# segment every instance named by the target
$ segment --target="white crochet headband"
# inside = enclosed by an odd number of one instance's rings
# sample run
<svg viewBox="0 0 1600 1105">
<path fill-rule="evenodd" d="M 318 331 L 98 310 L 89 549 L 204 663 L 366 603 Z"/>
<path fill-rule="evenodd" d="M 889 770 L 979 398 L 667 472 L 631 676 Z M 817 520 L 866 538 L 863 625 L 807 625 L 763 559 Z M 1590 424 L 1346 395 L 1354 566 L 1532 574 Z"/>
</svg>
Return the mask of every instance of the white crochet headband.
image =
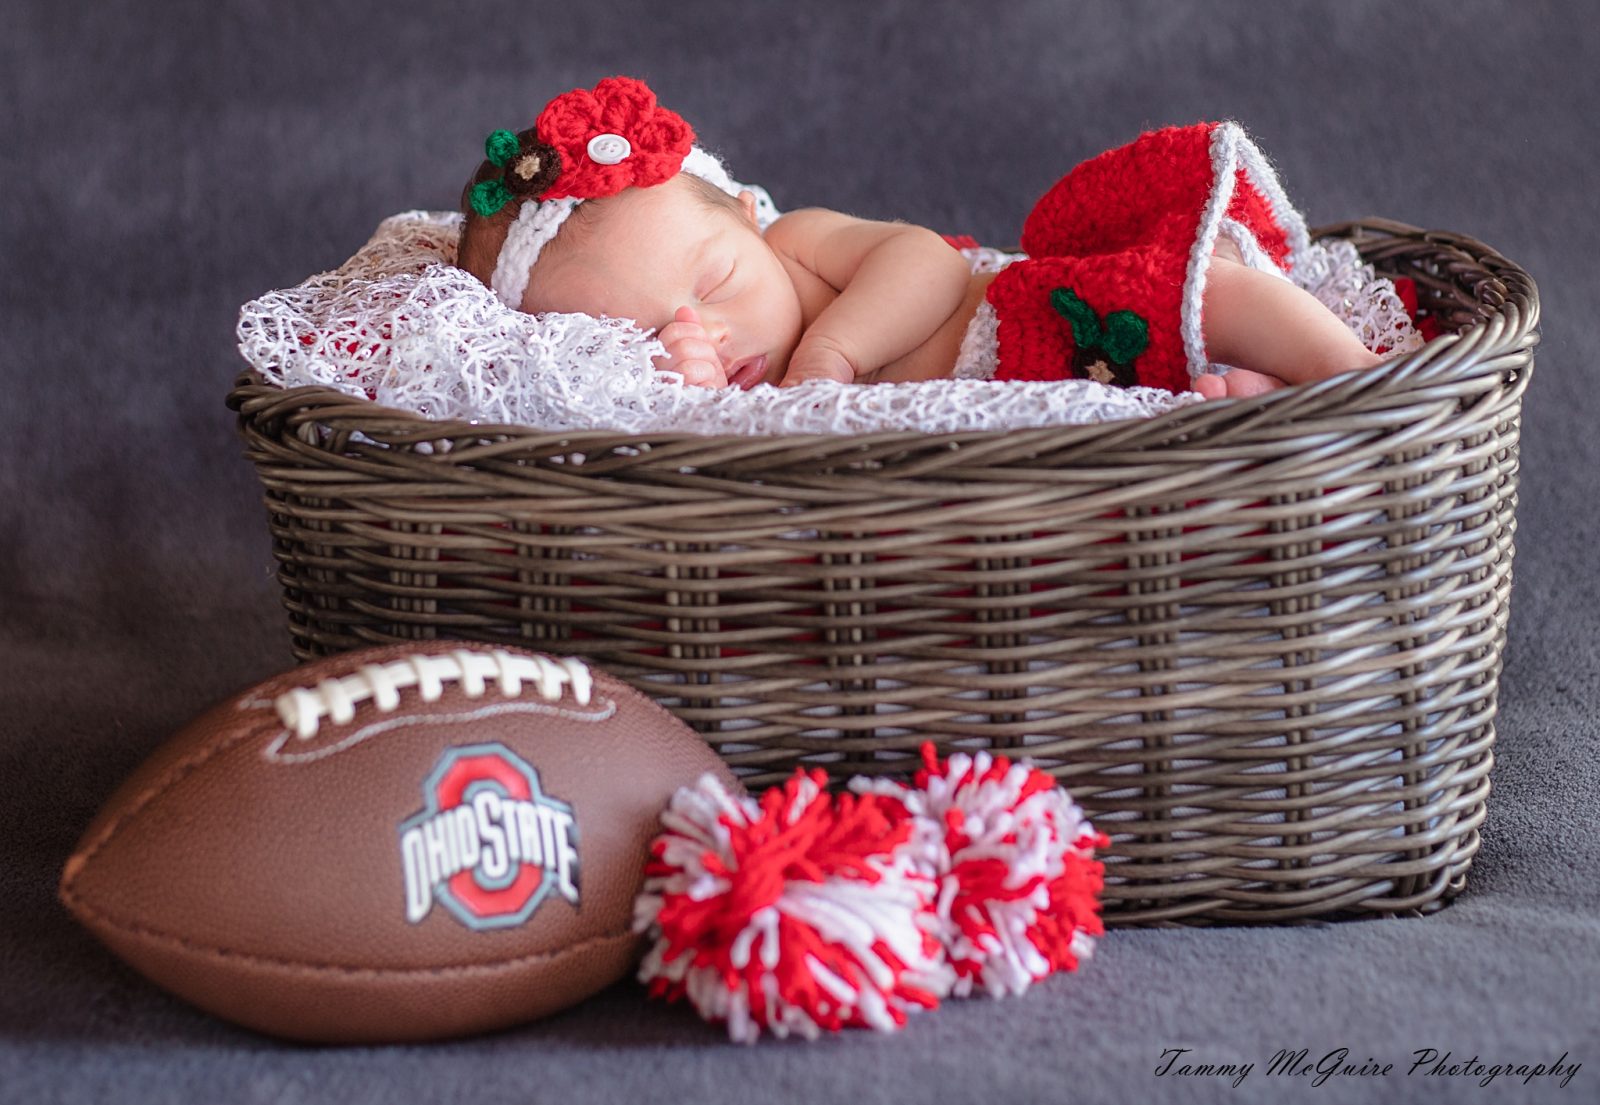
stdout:
<svg viewBox="0 0 1600 1105">
<path fill-rule="evenodd" d="M 519 133 L 496 129 L 485 142 L 489 172 L 481 168 L 468 194 L 470 209 L 487 218 L 511 201 L 522 205 L 502 244 L 490 282 L 496 295 L 505 306 L 519 310 L 533 265 L 578 203 L 635 187 L 658 185 L 681 171 L 690 173 L 737 197 L 739 188 L 716 157 L 693 144 L 693 131 L 678 115 L 658 105 L 653 92 L 641 82 L 624 76 L 602 79 L 593 90 L 576 89 L 552 100 L 543 110 L 535 127 Z"/>
<path fill-rule="evenodd" d="M 584 200 L 575 197 L 524 203 L 515 222 L 510 227 L 501 248 L 490 285 L 503 304 L 514 309 L 520 308 L 532 268 L 547 243 L 552 240 L 573 209 Z M 737 198 L 739 191 L 718 158 L 699 147 L 692 147 L 680 171 L 702 178 Z"/>
</svg>

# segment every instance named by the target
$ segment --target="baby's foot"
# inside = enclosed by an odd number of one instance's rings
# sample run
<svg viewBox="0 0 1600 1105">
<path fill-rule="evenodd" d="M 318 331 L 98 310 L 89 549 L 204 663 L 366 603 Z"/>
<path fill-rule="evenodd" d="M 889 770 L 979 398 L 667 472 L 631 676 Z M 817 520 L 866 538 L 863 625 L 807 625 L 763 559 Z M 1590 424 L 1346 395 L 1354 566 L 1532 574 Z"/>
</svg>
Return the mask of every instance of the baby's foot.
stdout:
<svg viewBox="0 0 1600 1105">
<path fill-rule="evenodd" d="M 1288 386 L 1288 381 L 1275 376 L 1237 367 L 1230 367 L 1225 374 L 1202 374 L 1193 380 L 1193 390 L 1207 399 L 1234 398 L 1253 396 Z M 1373 368 L 1384 362 L 1385 357 L 1362 349 L 1353 359 L 1358 363 L 1347 363 L 1353 358 L 1346 358 L 1328 368 L 1310 370 L 1302 382 L 1310 382 L 1353 371 Z"/>
<path fill-rule="evenodd" d="M 1286 383 L 1277 377 L 1232 366 L 1226 374 L 1205 373 L 1194 378 L 1193 390 L 1207 399 L 1236 398 L 1257 395 L 1284 387 Z"/>
</svg>

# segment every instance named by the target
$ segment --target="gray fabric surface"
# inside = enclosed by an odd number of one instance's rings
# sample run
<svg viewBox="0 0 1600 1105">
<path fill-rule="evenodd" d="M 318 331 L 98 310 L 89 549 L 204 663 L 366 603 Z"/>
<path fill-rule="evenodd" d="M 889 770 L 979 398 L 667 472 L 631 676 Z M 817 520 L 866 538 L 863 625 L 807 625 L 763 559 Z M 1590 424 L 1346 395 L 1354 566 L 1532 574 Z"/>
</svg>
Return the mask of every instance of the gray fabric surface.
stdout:
<svg viewBox="0 0 1600 1105">
<path fill-rule="evenodd" d="M 1600 356 L 1596 296 L 1597 30 L 1588 4 L 1484 2 L 1094 3 L 484 4 L 464 14 L 426 3 L 25 2 L 8 7 L 0 79 L 5 109 L 0 444 L 0 1101 L 478 1102 L 967 1101 L 1282 1101 L 1596 1100 L 1600 1074 L 1595 718 L 1599 706 L 1595 489 L 1600 405 L 1582 376 Z M 452 206 L 488 129 L 523 126 L 549 95 L 614 72 L 646 77 L 742 178 L 766 183 L 781 207 L 821 204 L 1010 244 L 1031 201 L 1073 162 L 1158 125 L 1232 116 L 1247 125 L 1313 224 L 1372 214 L 1473 234 L 1524 265 L 1541 285 L 1545 340 L 1526 407 L 1516 577 L 1488 820 L 1466 894 L 1435 917 L 1302 928 L 1113 931 L 1089 966 L 1014 1001 L 954 1000 L 898 1033 L 736 1047 L 684 1007 L 647 1002 L 631 981 L 550 1020 L 491 1037 L 428 1047 L 304 1050 L 232 1028 L 167 997 L 103 951 L 53 900 L 58 869 L 83 827 L 119 780 L 177 727 L 216 699 L 290 664 L 258 490 L 221 400 L 237 367 L 233 325 L 241 301 L 343 261 L 390 212 Z M 1404 1075 L 1411 1051 L 1427 1047 L 1489 1062 L 1582 1062 L 1569 1085 Z M 1389 1077 L 1290 1082 L 1263 1072 L 1279 1047 L 1397 1063 Z M 1193 1047 L 1196 1062 L 1256 1062 L 1244 1083 L 1153 1074 L 1169 1047 Z"/>
</svg>

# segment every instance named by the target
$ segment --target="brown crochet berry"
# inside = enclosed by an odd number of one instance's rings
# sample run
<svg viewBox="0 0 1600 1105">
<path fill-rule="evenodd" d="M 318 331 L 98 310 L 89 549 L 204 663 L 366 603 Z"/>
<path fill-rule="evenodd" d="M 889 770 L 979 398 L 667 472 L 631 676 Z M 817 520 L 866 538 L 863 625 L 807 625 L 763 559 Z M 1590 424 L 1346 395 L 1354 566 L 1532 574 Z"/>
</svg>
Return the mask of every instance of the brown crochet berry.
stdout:
<svg viewBox="0 0 1600 1105">
<path fill-rule="evenodd" d="M 1093 380 L 1102 384 L 1126 388 L 1140 385 L 1133 362 L 1119 364 L 1110 360 L 1102 350 L 1085 347 L 1079 347 L 1074 350 L 1070 366 L 1070 374 L 1073 378 Z"/>
<path fill-rule="evenodd" d="M 505 169 L 504 182 L 513 195 L 521 197 L 536 196 L 548 189 L 561 173 L 561 156 L 555 148 L 538 140 L 536 130 L 531 129 L 518 133 L 518 153 L 510 160 Z"/>
</svg>

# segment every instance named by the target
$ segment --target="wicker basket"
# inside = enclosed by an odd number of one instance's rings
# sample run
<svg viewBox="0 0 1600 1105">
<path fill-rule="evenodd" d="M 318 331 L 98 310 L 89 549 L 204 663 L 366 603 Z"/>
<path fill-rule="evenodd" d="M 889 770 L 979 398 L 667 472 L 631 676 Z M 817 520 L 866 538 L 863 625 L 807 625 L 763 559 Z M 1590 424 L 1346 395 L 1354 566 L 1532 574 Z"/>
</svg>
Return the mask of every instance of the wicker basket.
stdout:
<svg viewBox="0 0 1600 1105">
<path fill-rule="evenodd" d="M 1259 922 L 1431 912 L 1462 889 L 1484 815 L 1511 578 L 1520 404 L 1537 339 L 1537 291 L 1525 272 L 1473 239 L 1372 219 L 1316 231 L 1351 239 L 1381 274 L 1414 278 L 1422 307 L 1446 335 L 1382 368 L 1245 400 L 1208 402 L 1146 420 L 1026 431 L 772 438 L 546 433 L 522 427 L 431 421 L 317 387 L 281 391 L 246 372 L 228 397 L 263 485 L 296 655 L 305 658 L 376 643 L 439 637 L 501 642 L 587 658 L 642 689 L 697 729 L 754 790 L 784 780 L 797 764 L 824 766 L 835 784 L 857 773 L 909 777 L 920 743 L 1025 756 L 1060 779 L 1114 844 L 1106 852 L 1105 920 L 1119 924 Z"/>
</svg>

